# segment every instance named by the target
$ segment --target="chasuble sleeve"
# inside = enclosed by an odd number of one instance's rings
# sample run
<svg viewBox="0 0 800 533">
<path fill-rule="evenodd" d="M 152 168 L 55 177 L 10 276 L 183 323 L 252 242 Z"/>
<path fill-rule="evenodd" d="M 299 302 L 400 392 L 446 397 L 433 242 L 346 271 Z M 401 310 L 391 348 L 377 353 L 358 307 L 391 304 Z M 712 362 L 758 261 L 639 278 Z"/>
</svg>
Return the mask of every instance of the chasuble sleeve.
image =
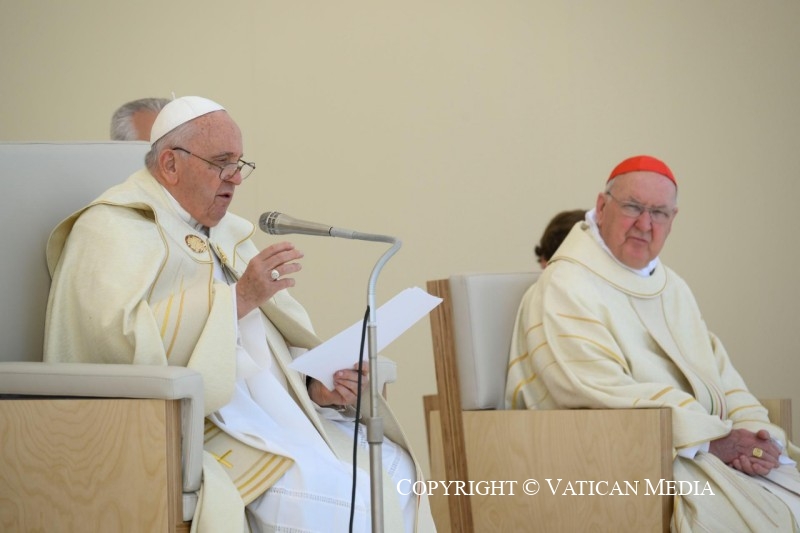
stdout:
<svg viewBox="0 0 800 533">
<path fill-rule="evenodd" d="M 782 429 L 769 421 L 768 412 L 749 390 L 744 380 L 733 365 L 721 340 L 713 334 L 709 334 L 719 370 L 723 383 L 729 419 L 733 421 L 733 427 L 747 429 L 754 432 L 764 428 L 769 431 L 771 436 L 787 446 L 787 437 Z"/>
<path fill-rule="evenodd" d="M 53 275 L 47 314 L 45 361 L 176 365 L 194 368 L 203 373 L 207 408 L 224 404 L 229 396 L 234 374 L 235 325 L 231 319 L 232 301 L 229 288 L 223 285 L 218 288 L 208 278 L 176 275 L 182 269 L 175 261 L 179 256 L 148 212 L 119 206 L 97 205 L 86 210 L 75 223 L 67 239 Z"/>
</svg>

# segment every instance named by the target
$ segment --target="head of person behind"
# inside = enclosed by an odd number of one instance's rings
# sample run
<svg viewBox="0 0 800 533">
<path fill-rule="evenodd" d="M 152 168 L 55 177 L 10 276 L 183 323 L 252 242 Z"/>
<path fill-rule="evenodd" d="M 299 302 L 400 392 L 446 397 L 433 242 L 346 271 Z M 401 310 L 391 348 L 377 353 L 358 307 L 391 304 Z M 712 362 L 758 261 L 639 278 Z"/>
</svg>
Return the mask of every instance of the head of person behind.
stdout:
<svg viewBox="0 0 800 533">
<path fill-rule="evenodd" d="M 213 101 L 201 97 L 187 96 L 169 102 L 158 115 L 153 125 L 151 135 L 151 148 L 144 160 L 148 170 L 194 220 L 206 227 L 214 227 L 224 217 L 233 198 L 235 189 L 255 169 L 255 164 L 243 160 L 243 143 L 240 129 L 224 108 Z"/>
<path fill-rule="evenodd" d="M 626 159 L 613 169 L 607 181 L 605 190 L 598 194 L 594 214 L 599 234 L 611 254 L 622 264 L 633 270 L 645 269 L 658 257 L 671 230 L 672 224 L 678 211 L 677 202 L 677 184 L 672 172 L 666 164 L 651 156 L 641 155 Z"/>
<path fill-rule="evenodd" d="M 572 228 L 576 223 L 584 220 L 586 211 L 582 209 L 572 210 L 559 212 L 550 220 L 543 233 L 538 244 L 534 247 L 534 252 L 542 269 L 546 267 L 547 263 L 554 254 Z"/>
<path fill-rule="evenodd" d="M 112 140 L 127 141 L 149 141 L 152 126 L 158 114 L 171 100 L 164 98 L 143 98 L 123 104 L 113 113 L 110 128 L 110 135 Z"/>
</svg>

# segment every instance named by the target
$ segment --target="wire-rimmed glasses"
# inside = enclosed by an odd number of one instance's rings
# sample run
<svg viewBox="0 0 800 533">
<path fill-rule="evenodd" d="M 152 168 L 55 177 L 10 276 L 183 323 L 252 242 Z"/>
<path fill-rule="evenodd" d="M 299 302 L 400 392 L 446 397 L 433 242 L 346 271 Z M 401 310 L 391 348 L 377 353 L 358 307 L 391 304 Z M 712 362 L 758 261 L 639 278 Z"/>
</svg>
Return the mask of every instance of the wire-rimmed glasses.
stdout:
<svg viewBox="0 0 800 533">
<path fill-rule="evenodd" d="M 213 162 L 199 156 L 188 150 L 181 147 L 174 147 L 173 150 L 179 150 L 189 155 L 197 158 L 212 166 L 220 169 L 219 178 L 223 181 L 230 181 L 238 171 L 244 181 L 252 172 L 256 167 L 255 163 L 245 161 L 240 159 L 235 163 L 230 163 L 223 165 Z"/>
<path fill-rule="evenodd" d="M 639 218 L 644 212 L 648 212 L 652 222 L 656 224 L 662 224 L 666 223 L 671 219 L 675 212 L 674 208 L 670 209 L 658 207 L 648 207 L 633 201 L 622 201 L 613 196 L 609 191 L 604 193 L 619 204 L 622 214 L 631 218 Z"/>
</svg>

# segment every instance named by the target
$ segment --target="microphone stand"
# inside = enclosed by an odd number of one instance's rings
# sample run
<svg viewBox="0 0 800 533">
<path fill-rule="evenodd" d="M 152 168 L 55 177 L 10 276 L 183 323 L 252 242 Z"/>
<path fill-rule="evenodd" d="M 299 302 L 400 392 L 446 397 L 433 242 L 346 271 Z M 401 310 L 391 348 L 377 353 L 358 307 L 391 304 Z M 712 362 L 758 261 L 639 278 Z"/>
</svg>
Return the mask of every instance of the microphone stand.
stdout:
<svg viewBox="0 0 800 533">
<path fill-rule="evenodd" d="M 299 220 L 272 210 L 261 215 L 258 226 L 265 232 L 274 235 L 280 235 L 290 233 L 336 237 L 347 239 L 388 243 L 393 245 L 379 259 L 372 271 L 369 279 L 367 301 L 369 313 L 367 325 L 370 372 L 370 415 L 365 421 L 369 446 L 371 495 L 371 523 L 373 533 L 382 533 L 384 529 L 382 480 L 382 446 L 384 434 L 383 420 L 378 413 L 378 372 L 377 353 L 375 287 L 380 271 L 385 264 L 401 247 L 402 242 L 394 237 L 382 235 L 363 233 L 347 229 Z"/>
<path fill-rule="evenodd" d="M 380 271 L 386 263 L 401 248 L 402 242 L 394 237 L 347 231 L 347 238 L 392 244 L 391 248 L 380 257 L 372 271 L 368 285 L 367 302 L 369 312 L 367 326 L 369 361 L 370 365 L 370 415 L 365 422 L 369 446 L 371 495 L 371 521 L 373 533 L 380 533 L 384 532 L 382 477 L 382 446 L 384 434 L 383 419 L 378 414 L 378 399 L 379 395 L 377 373 L 378 368 L 377 357 L 377 328 L 375 294 L 375 287 Z M 330 235 L 337 236 L 333 228 Z"/>
</svg>

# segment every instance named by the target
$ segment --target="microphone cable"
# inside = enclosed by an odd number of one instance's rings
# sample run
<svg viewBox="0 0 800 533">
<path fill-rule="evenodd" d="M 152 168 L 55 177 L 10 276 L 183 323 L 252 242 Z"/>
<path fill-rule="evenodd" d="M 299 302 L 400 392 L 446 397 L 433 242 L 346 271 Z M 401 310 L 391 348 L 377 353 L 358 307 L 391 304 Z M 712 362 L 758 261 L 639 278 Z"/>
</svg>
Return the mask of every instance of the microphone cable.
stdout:
<svg viewBox="0 0 800 533">
<path fill-rule="evenodd" d="M 362 390 L 362 374 L 364 351 L 368 318 L 370 314 L 370 308 L 368 305 L 363 319 L 361 337 L 360 354 L 357 371 L 358 375 L 357 380 L 357 393 L 355 419 L 353 443 L 352 468 L 352 482 L 350 511 L 349 532 L 353 532 L 354 513 L 356 494 L 357 466 L 357 457 L 360 417 L 361 410 Z"/>
</svg>

